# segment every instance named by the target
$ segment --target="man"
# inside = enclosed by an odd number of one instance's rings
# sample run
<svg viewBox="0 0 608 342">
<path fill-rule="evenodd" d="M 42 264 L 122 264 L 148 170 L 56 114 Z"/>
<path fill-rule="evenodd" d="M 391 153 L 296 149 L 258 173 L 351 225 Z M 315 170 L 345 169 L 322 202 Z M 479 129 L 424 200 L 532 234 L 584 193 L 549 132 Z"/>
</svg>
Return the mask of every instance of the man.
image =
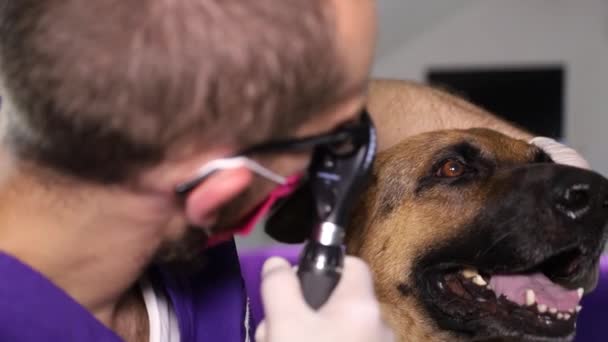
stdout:
<svg viewBox="0 0 608 342">
<path fill-rule="evenodd" d="M 233 242 L 225 237 L 250 226 L 259 205 L 282 180 L 291 179 L 305 171 L 312 152 L 281 151 L 273 154 L 248 155 L 229 165 L 226 158 L 255 145 L 278 139 L 296 139 L 326 132 L 356 120 L 363 105 L 374 40 L 373 1 L 324 1 L 154 0 L 132 1 L 22 0 L 7 2 L 0 7 L 0 79 L 2 87 L 2 133 L 0 186 L 0 303 L 0 341 L 250 341 L 248 310 Z M 343 279 L 326 305 L 316 313 L 302 299 L 295 275 L 284 261 L 273 259 L 265 266 L 263 287 L 268 319 L 258 338 L 265 341 L 390 341 L 392 337 L 379 314 L 368 271 L 361 261 L 351 258 L 346 261 Z M 175 188 L 185 184 L 194 184 L 186 193 L 176 194 Z M 203 170 L 214 171 L 192 183 Z"/>
<path fill-rule="evenodd" d="M 277 184 L 255 173 L 257 165 L 282 178 L 304 173 L 313 151 L 290 151 L 248 156 L 237 166 L 224 164 L 225 159 L 251 146 L 278 139 L 292 139 L 330 132 L 348 122 L 357 122 L 364 100 L 375 32 L 373 1 L 228 0 L 58 1 L 9 1 L 0 6 L 0 62 L 3 105 L 0 220 L 0 304 L 0 341 L 242 341 L 251 339 L 246 299 L 238 273 L 238 262 L 232 240 L 222 243 L 216 238 L 239 229 Z M 314 338 L 323 341 L 355 336 L 355 340 L 390 340 L 391 333 L 381 320 L 366 267 L 358 260 L 348 259 L 342 283 L 327 306 L 338 310 L 316 313 L 302 300 L 284 303 L 298 286 L 295 276 L 285 277 L 273 271 L 282 265 L 270 263 L 266 274 L 277 279 L 267 284 L 280 290 L 266 304 L 272 311 L 265 341 L 282 341 Z M 176 194 L 175 188 L 195 178 L 204 166 L 216 167 L 211 175 L 184 194 Z M 201 255 L 207 237 L 220 244 Z M 354 319 L 360 328 L 350 327 Z"/>
</svg>

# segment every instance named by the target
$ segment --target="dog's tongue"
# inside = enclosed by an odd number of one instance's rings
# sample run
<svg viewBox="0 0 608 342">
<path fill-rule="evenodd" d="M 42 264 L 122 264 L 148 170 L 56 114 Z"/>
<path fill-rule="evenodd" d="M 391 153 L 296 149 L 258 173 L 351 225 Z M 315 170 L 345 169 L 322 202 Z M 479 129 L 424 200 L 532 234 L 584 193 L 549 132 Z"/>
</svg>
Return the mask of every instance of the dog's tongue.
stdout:
<svg viewBox="0 0 608 342">
<path fill-rule="evenodd" d="M 489 283 L 497 296 L 504 295 L 507 299 L 520 305 L 526 305 L 526 290 L 533 290 L 535 294 L 536 304 L 543 304 L 550 308 L 555 308 L 559 311 L 568 311 L 576 308 L 580 301 L 580 297 L 576 290 L 568 290 L 554 283 L 541 273 L 527 275 L 493 275 Z"/>
</svg>

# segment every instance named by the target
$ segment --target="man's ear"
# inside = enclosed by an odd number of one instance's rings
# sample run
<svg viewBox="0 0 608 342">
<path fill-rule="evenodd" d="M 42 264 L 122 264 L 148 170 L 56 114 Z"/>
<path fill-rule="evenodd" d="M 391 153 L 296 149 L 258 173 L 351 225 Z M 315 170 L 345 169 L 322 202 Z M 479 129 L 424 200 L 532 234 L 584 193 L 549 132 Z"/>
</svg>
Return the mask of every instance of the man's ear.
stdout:
<svg viewBox="0 0 608 342">
<path fill-rule="evenodd" d="M 219 210 L 248 188 L 253 180 L 253 175 L 251 171 L 245 168 L 239 168 L 219 171 L 211 176 L 193 190 L 188 196 L 185 203 L 185 209 L 187 218 L 190 224 L 202 227 L 207 227 L 215 223 Z"/>
<path fill-rule="evenodd" d="M 265 223 L 265 232 L 274 239 L 280 242 L 290 244 L 302 243 L 311 236 L 314 226 L 317 222 L 315 205 L 310 186 L 301 186 L 295 193 L 291 195 Z"/>
</svg>

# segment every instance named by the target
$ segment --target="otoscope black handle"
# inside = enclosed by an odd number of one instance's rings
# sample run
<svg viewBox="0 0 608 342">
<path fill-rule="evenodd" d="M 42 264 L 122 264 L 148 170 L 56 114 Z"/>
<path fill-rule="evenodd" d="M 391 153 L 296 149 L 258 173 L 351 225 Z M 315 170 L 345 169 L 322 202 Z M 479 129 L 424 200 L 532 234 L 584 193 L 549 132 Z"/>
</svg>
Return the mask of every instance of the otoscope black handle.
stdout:
<svg viewBox="0 0 608 342">
<path fill-rule="evenodd" d="M 315 310 L 319 309 L 329 298 L 341 278 L 344 260 L 344 249 L 340 246 L 325 246 L 315 241 L 309 241 L 306 245 L 301 255 L 297 273 L 305 300 Z"/>
</svg>

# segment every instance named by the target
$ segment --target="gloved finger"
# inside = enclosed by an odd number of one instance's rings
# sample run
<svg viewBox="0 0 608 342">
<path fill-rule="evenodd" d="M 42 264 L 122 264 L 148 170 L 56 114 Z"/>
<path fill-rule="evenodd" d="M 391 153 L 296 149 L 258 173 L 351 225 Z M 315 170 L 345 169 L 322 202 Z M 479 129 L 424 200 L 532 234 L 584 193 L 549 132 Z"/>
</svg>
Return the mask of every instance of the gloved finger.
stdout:
<svg viewBox="0 0 608 342">
<path fill-rule="evenodd" d="M 265 321 L 262 321 L 257 328 L 255 333 L 255 337 L 254 337 L 256 342 L 265 342 L 266 340 L 266 325 Z"/>
<path fill-rule="evenodd" d="M 276 257 L 272 257 L 265 262 L 262 273 L 261 295 L 266 314 L 267 320 L 298 315 L 310 311 L 303 298 L 298 278 L 289 263 L 284 259 Z"/>
<path fill-rule="evenodd" d="M 369 268 L 363 260 L 352 256 L 346 256 L 344 263 L 344 267 L 342 276 L 326 306 L 330 310 L 333 302 L 339 305 L 350 302 L 354 299 L 361 302 L 375 301 L 375 296 L 372 276 Z"/>
<path fill-rule="evenodd" d="M 550 138 L 544 137 L 536 137 L 529 142 L 545 151 L 556 163 L 585 169 L 589 169 L 591 168 L 587 160 L 584 158 L 575 150 Z"/>
</svg>

